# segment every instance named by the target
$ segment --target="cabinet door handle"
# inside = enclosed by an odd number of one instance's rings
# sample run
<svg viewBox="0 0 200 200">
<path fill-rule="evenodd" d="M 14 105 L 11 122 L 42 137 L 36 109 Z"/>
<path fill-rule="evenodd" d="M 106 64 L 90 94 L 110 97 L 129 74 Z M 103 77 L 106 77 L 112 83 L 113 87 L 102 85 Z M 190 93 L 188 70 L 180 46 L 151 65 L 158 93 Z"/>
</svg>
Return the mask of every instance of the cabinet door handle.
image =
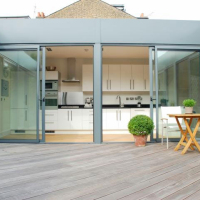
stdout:
<svg viewBox="0 0 200 200">
<path fill-rule="evenodd" d="M 69 120 L 69 110 L 68 112 L 68 122 Z"/>
<path fill-rule="evenodd" d="M 26 106 L 28 102 L 27 101 L 27 95 L 25 95 L 25 104 Z"/>
<path fill-rule="evenodd" d="M 130 81 L 130 91 L 131 89 L 131 79 Z"/>
<path fill-rule="evenodd" d="M 54 114 L 45 114 L 45 116 L 54 116 Z"/>
<path fill-rule="evenodd" d="M 45 122 L 45 124 L 54 124 L 54 122 Z"/>
<path fill-rule="evenodd" d="M 108 79 L 107 81 L 107 91 L 108 89 Z"/>
<path fill-rule="evenodd" d="M 118 111 L 116 111 L 116 119 L 118 122 Z"/>
<path fill-rule="evenodd" d="M 73 119 L 72 114 L 72 110 L 71 113 L 71 122 Z"/>
<path fill-rule="evenodd" d="M 159 82 L 159 91 L 160 89 L 160 78 L 158 82 Z"/>
<path fill-rule="evenodd" d="M 111 89 L 111 79 L 110 81 L 110 91 Z"/>
<path fill-rule="evenodd" d="M 27 110 L 25 110 L 25 121 L 27 121 Z"/>
<path fill-rule="evenodd" d="M 145 89 L 146 91 L 146 78 L 144 81 Z"/>
<path fill-rule="evenodd" d="M 133 80 L 133 91 L 134 89 L 134 78 Z"/>
</svg>

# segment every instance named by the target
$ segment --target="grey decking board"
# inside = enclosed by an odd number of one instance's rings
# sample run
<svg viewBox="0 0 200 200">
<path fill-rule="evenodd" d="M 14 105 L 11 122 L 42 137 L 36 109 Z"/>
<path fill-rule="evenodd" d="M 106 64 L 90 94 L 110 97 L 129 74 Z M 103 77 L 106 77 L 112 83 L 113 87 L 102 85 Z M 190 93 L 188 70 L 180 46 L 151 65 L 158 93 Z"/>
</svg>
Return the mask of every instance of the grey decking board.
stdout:
<svg viewBox="0 0 200 200">
<path fill-rule="evenodd" d="M 31 150 L 24 154 L 20 153 L 24 156 L 22 164 L 16 162 L 9 162 L 5 164 L 5 167 L 13 163 L 16 167 L 12 170 L 18 172 L 17 168 L 19 165 L 26 171 L 31 173 L 31 167 L 35 167 L 39 169 L 42 166 L 47 166 L 51 163 L 50 160 L 55 161 L 55 165 L 46 170 L 56 169 L 56 165 L 58 165 L 58 171 L 54 170 L 54 176 L 52 176 L 53 171 L 49 171 L 49 175 L 42 176 L 45 171 L 41 172 L 40 176 L 36 174 L 32 174 L 23 180 L 23 174 L 17 174 L 20 176 L 15 178 L 15 182 L 22 186 L 21 192 L 27 191 L 27 196 L 22 194 L 18 196 L 17 194 L 17 190 L 13 189 L 17 186 L 8 183 L 6 193 L 10 191 L 12 195 L 6 197 L 19 199 L 33 197 L 40 199 L 46 195 L 39 196 L 41 191 L 33 191 L 34 187 L 28 184 L 30 180 L 30 184 L 33 178 L 36 184 L 42 185 L 42 180 L 51 181 L 52 187 L 53 189 L 54 183 L 63 175 L 58 172 L 64 166 L 60 165 L 63 157 L 63 163 L 65 163 L 72 159 L 72 166 L 74 169 L 74 179 L 72 171 L 63 168 L 64 176 L 71 174 L 71 180 L 74 185 L 63 184 L 63 193 L 65 197 L 77 197 L 78 195 L 81 200 L 81 194 L 83 197 L 88 194 L 95 195 L 95 192 L 99 196 L 103 190 L 110 187 L 113 194 L 117 190 L 124 190 L 130 183 L 129 182 L 128 170 L 133 170 L 130 177 L 133 181 L 135 176 L 138 181 L 137 173 L 134 173 L 139 165 L 142 170 L 142 166 L 145 166 L 145 159 L 150 159 L 149 164 L 149 169 L 145 173 L 146 176 L 144 181 L 152 178 L 159 174 L 163 174 L 163 180 L 167 179 L 167 174 L 165 174 L 167 170 L 174 169 L 181 164 L 187 164 L 186 160 L 193 162 L 198 161 L 198 152 L 190 152 L 181 157 L 180 152 L 174 152 L 172 147 L 176 144 L 172 144 L 171 150 L 166 150 L 166 147 L 159 144 L 148 145 L 148 147 L 139 150 L 130 144 L 109 144 L 96 146 L 90 150 L 94 152 L 89 153 L 87 145 L 77 145 L 79 150 L 72 150 L 67 153 L 62 153 L 64 151 L 71 147 L 71 149 L 75 148 L 72 144 L 66 148 L 62 144 L 61 146 L 53 144 L 54 148 L 51 148 L 51 151 L 55 150 L 55 155 L 61 153 L 61 156 L 57 159 L 53 156 L 45 160 L 46 153 L 45 148 L 47 152 L 51 145 L 47 145 L 44 149 L 42 144 L 37 146 L 37 155 L 33 155 L 36 157 L 39 153 L 40 146 L 41 146 L 41 163 L 36 160 L 28 159 L 31 155 L 31 151 L 35 149 L 35 147 L 31 146 Z M 81 189 L 80 194 L 74 195 L 73 192 L 76 191 L 76 187 Z M 57 193 L 49 192 L 48 197 Z M 63 178 L 60 183 L 63 181 L 67 182 L 69 180 Z M 88 175 L 87 181 L 82 178 L 87 175 Z M 83 177 L 81 178 L 81 168 L 83 170 Z M 92 194 L 92 188 L 93 184 L 95 189 Z M 138 154 L 143 155 L 143 159 L 142 160 Z M 109 176 L 105 181 L 105 185 L 103 185 L 106 176 Z M 88 153 L 85 157 L 83 152 L 88 152 Z M 98 181 L 102 186 L 98 188 Z M 81 152 L 84 158 L 80 159 Z M 27 165 L 26 161 L 32 161 Z M 164 169 L 158 167 L 160 164 Z M 76 178 L 76 173 L 80 173 Z M 106 149 L 104 154 L 102 150 Z M 140 160 L 142 161 L 140 166 L 139 164 Z M 168 165 L 168 169 L 164 167 Z M 106 169 L 106 173 L 102 172 Z M 5 176 L 3 180 L 7 180 Z M 96 155 L 100 158 L 95 158 Z M 164 157 L 162 159 L 158 156 Z M 138 161 L 134 162 L 136 158 Z M 17 148 L 21 148 L 18 145 Z M 105 155 L 109 153 L 109 156 Z M 84 169 L 84 168 L 88 168 L 88 170 Z M 121 173 L 118 176 L 117 173 Z M 32 177 L 36 175 L 36 178 Z M 0 180 L 0 186 L 1 184 L 1 178 Z M 157 157 L 161 159 L 156 159 Z M 25 183 L 27 184 L 27 189 Z"/>
</svg>

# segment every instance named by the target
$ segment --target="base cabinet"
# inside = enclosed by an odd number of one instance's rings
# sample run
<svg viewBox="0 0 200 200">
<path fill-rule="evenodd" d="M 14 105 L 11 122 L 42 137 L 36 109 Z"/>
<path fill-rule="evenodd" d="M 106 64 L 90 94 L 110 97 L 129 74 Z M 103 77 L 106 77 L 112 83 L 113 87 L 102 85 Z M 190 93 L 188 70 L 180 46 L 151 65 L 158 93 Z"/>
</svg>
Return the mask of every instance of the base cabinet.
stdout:
<svg viewBox="0 0 200 200">
<path fill-rule="evenodd" d="M 28 128 L 28 109 L 11 109 L 10 118 L 11 116 L 11 129 L 14 130 L 24 130 Z"/>
<path fill-rule="evenodd" d="M 128 127 L 128 123 L 130 119 L 130 109 L 106 109 L 107 120 L 107 125 L 105 129 L 110 130 L 121 129 L 125 129 L 125 131 Z"/>
<path fill-rule="evenodd" d="M 139 115 L 145 115 L 149 117 L 150 117 L 150 109 L 148 108 L 143 108 L 139 109 L 140 108 L 136 109 L 131 109 L 131 118 L 136 116 Z"/>
<path fill-rule="evenodd" d="M 62 109 L 58 110 L 58 130 L 81 130 L 82 128 L 82 109 Z"/>
</svg>

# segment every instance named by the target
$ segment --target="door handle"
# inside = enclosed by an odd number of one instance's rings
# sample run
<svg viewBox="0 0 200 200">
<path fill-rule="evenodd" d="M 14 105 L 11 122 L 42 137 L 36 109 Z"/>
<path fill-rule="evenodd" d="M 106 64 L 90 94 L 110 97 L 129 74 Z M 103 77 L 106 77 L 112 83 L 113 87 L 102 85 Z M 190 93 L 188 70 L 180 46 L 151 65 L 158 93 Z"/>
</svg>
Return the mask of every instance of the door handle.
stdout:
<svg viewBox="0 0 200 200">
<path fill-rule="evenodd" d="M 27 121 L 27 110 L 25 110 L 25 121 Z"/>
<path fill-rule="evenodd" d="M 25 105 L 27 105 L 27 95 L 25 95 Z"/>
<path fill-rule="evenodd" d="M 154 99 L 151 97 L 150 96 L 150 101 L 157 100 L 155 99 Z"/>
<path fill-rule="evenodd" d="M 108 89 L 108 79 L 107 81 L 107 91 Z"/>
<path fill-rule="evenodd" d="M 131 79 L 130 81 L 130 91 L 131 89 Z"/>
<path fill-rule="evenodd" d="M 145 87 L 145 91 L 146 89 L 146 78 L 144 81 Z"/>
<path fill-rule="evenodd" d="M 111 79 L 110 81 L 110 91 L 111 89 Z"/>
<path fill-rule="evenodd" d="M 134 89 L 134 78 L 133 80 L 133 91 Z"/>
</svg>

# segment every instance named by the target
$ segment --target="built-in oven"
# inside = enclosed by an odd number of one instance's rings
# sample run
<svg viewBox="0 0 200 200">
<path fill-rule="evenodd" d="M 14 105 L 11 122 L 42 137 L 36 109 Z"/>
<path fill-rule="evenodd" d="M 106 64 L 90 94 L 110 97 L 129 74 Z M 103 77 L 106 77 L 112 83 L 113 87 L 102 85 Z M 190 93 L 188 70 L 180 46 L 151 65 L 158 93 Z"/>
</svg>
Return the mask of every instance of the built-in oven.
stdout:
<svg viewBox="0 0 200 200">
<path fill-rule="evenodd" d="M 49 110 L 53 110 L 58 109 L 58 91 L 46 91 L 45 94 L 45 109 Z"/>
<path fill-rule="evenodd" d="M 45 91 L 57 91 L 58 89 L 58 81 L 54 80 L 46 80 L 45 83 Z M 42 82 L 40 85 L 40 89 L 42 90 Z"/>
</svg>

